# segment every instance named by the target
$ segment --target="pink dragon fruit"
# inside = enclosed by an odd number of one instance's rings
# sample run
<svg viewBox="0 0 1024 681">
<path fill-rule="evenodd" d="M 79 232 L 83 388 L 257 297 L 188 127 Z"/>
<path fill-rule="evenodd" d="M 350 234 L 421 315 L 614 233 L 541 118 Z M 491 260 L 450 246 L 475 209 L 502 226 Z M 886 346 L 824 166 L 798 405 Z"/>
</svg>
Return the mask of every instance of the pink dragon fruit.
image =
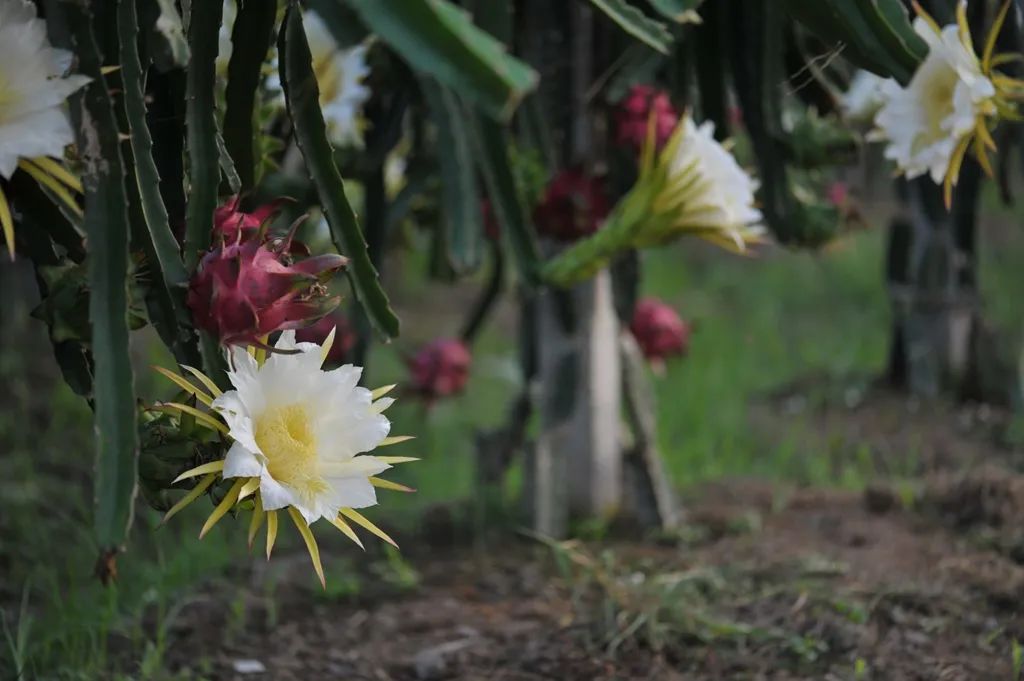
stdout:
<svg viewBox="0 0 1024 681">
<path fill-rule="evenodd" d="M 190 283 L 187 302 L 198 327 L 215 335 L 223 345 L 242 345 L 259 343 L 261 338 L 275 331 L 298 328 L 315 321 L 335 308 L 341 299 L 329 296 L 322 283 L 345 264 L 348 259 L 336 254 L 327 254 L 293 262 L 288 252 L 293 245 L 290 237 L 260 243 L 255 240 L 226 242 L 212 248 L 203 258 Z"/>
<path fill-rule="evenodd" d="M 322 345 L 331 331 L 335 330 L 334 340 L 326 359 L 326 364 L 335 365 L 343 364 L 354 347 L 356 342 L 356 336 L 351 324 L 348 319 L 340 309 L 336 309 L 312 325 L 298 329 L 296 333 L 296 340 L 300 342 L 311 342 Z"/>
<path fill-rule="evenodd" d="M 428 400 L 449 397 L 463 391 L 468 380 L 471 363 L 471 355 L 465 344 L 459 339 L 437 339 L 423 347 L 407 361 L 411 379 L 411 391 Z"/>
<path fill-rule="evenodd" d="M 571 241 L 590 235 L 598 229 L 610 211 L 610 207 L 603 179 L 587 175 L 581 168 L 570 168 L 559 172 L 549 184 L 541 201 L 533 211 L 533 219 L 539 233 L 560 241 Z"/>
<path fill-rule="evenodd" d="M 257 235 L 262 224 L 278 210 L 280 201 L 273 201 L 263 205 L 250 212 L 239 211 L 240 196 L 235 195 L 216 208 L 214 214 L 214 242 L 233 243 L 237 241 L 245 241 Z"/>
<path fill-rule="evenodd" d="M 657 299 L 649 298 L 639 301 L 636 305 L 630 327 L 632 333 L 646 358 L 653 363 L 661 363 L 669 357 L 684 355 L 688 348 L 690 332 L 690 327 L 673 308 Z"/>
<path fill-rule="evenodd" d="M 666 92 L 647 85 L 634 85 L 629 94 L 620 104 L 615 114 L 616 126 L 616 135 L 618 144 L 629 147 L 638 153 L 646 142 L 650 117 L 654 116 L 656 141 L 658 150 L 666 143 L 677 125 L 679 117 Z"/>
</svg>

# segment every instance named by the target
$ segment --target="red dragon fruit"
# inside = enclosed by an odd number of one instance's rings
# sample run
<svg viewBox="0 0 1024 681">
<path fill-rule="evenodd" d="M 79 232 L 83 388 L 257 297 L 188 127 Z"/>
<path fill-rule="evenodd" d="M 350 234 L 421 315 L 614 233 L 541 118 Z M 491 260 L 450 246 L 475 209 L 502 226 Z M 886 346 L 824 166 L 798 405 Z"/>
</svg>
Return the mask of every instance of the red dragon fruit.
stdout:
<svg viewBox="0 0 1024 681">
<path fill-rule="evenodd" d="M 293 240 L 289 237 L 260 243 L 255 240 L 226 242 L 211 249 L 203 258 L 190 283 L 187 301 L 197 326 L 213 334 L 225 345 L 246 345 L 260 342 L 261 338 L 274 331 L 299 328 L 316 320 L 336 307 L 340 299 L 328 295 L 323 283 L 331 275 L 346 264 L 347 259 L 337 254 L 326 254 L 294 262 L 288 253 Z"/>
<path fill-rule="evenodd" d="M 312 325 L 298 329 L 296 333 L 296 340 L 300 342 L 312 342 L 322 345 L 331 331 L 335 330 L 334 340 L 326 359 L 326 364 L 335 365 L 343 364 L 354 347 L 356 342 L 356 336 L 351 324 L 348 319 L 340 309 L 336 309 Z"/>
<path fill-rule="evenodd" d="M 549 184 L 541 201 L 533 211 L 533 220 L 540 234 L 561 241 L 571 241 L 590 235 L 598 229 L 610 211 L 610 207 L 603 179 L 588 175 L 581 168 L 570 168 L 559 172 Z"/>
<path fill-rule="evenodd" d="M 411 390 L 422 397 L 430 400 L 452 396 L 463 391 L 468 380 L 471 363 L 471 355 L 466 345 L 459 339 L 436 339 L 422 348 L 407 361 L 411 378 Z"/>
<path fill-rule="evenodd" d="M 231 243 L 248 240 L 258 234 L 261 226 L 279 207 L 279 201 L 273 201 L 263 205 L 250 212 L 239 211 L 240 196 L 236 195 L 230 198 L 214 210 L 214 242 L 220 242 Z"/>
<path fill-rule="evenodd" d="M 647 140 L 649 121 L 653 114 L 657 147 L 661 148 L 667 141 L 676 127 L 679 117 L 666 92 L 647 85 L 636 85 L 631 88 L 629 95 L 621 102 L 615 115 L 617 142 L 638 152 L 642 149 Z"/>
<path fill-rule="evenodd" d="M 685 355 L 688 347 L 690 332 L 690 327 L 673 308 L 657 299 L 649 298 L 639 301 L 636 305 L 630 327 L 632 333 L 646 358 L 652 362 L 660 364 L 669 357 Z"/>
</svg>

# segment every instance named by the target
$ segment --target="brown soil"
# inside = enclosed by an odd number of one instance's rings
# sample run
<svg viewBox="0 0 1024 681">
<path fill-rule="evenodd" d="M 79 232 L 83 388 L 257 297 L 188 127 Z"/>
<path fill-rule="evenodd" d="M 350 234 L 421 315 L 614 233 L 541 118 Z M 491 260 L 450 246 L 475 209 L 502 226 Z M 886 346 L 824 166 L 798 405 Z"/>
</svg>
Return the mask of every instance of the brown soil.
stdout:
<svg viewBox="0 0 1024 681">
<path fill-rule="evenodd" d="M 172 668 L 203 670 L 215 679 L 634 679 L 816 679 L 966 680 L 1011 679 L 1012 642 L 1024 638 L 1024 569 L 996 545 L 975 542 L 979 530 L 1021 527 L 1024 479 L 989 468 L 982 476 L 949 477 L 926 486 L 913 510 L 880 486 L 867 495 L 825 490 L 792 490 L 741 479 L 705 487 L 700 498 L 690 499 L 690 522 L 682 536 L 642 542 L 571 543 L 552 549 L 526 540 L 490 550 L 463 550 L 442 556 L 415 549 L 406 556 L 420 574 L 419 585 L 407 591 L 379 586 L 353 597 L 327 599 L 298 584 L 308 584 L 308 567 L 298 555 L 293 568 L 298 578 L 275 595 L 276 622 L 269 622 L 268 603 L 255 592 L 247 596 L 245 626 L 229 623 L 226 604 L 216 597 L 193 603 L 179 615 L 170 646 Z M 257 659 L 267 671 L 247 676 L 234 671 L 239 660 Z"/>
</svg>

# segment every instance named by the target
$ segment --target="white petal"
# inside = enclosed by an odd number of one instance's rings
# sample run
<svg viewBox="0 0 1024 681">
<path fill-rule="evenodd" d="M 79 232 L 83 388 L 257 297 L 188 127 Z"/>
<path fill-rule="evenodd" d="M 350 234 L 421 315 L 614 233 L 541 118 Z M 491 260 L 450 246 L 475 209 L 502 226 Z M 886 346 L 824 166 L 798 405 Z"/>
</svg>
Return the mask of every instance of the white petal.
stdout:
<svg viewBox="0 0 1024 681">
<path fill-rule="evenodd" d="M 343 478 L 367 477 L 376 475 L 390 468 L 390 465 L 373 456 L 362 455 L 340 460 L 329 460 L 322 463 L 320 467 L 322 473 L 325 477 L 342 479 Z"/>
<path fill-rule="evenodd" d="M 365 478 L 349 478 L 345 479 L 331 480 L 330 483 L 340 503 L 340 507 L 351 508 L 366 508 L 377 504 L 375 489 L 371 483 Z"/>
<path fill-rule="evenodd" d="M 290 490 L 276 481 L 265 469 L 261 475 L 260 484 L 260 490 L 262 505 L 265 510 L 278 510 L 290 506 L 294 506 L 301 511 L 302 510 L 298 502 L 297 496 Z"/>
<path fill-rule="evenodd" d="M 261 476 L 264 467 L 261 460 L 241 443 L 236 441 L 229 450 L 225 458 L 223 477 L 227 478 L 240 477 L 256 477 Z"/>
</svg>

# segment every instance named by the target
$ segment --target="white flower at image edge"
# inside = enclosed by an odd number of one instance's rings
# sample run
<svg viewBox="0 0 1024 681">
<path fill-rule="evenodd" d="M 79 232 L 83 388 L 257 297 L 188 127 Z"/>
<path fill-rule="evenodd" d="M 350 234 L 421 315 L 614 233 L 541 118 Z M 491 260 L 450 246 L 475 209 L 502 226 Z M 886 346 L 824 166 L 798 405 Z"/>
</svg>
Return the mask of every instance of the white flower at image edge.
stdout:
<svg viewBox="0 0 1024 681">
<path fill-rule="evenodd" d="M 915 31 L 928 43 L 929 51 L 925 60 L 918 68 L 905 89 L 894 81 L 886 81 L 882 87 L 884 103 L 875 118 L 876 136 L 888 141 L 884 157 L 894 161 L 908 179 L 929 173 L 934 182 L 941 183 L 949 170 L 951 160 L 958 144 L 975 130 L 981 118 L 996 112 L 993 101 L 996 91 L 992 82 L 982 73 L 980 63 L 972 48 L 963 42 L 957 25 L 944 26 L 938 33 L 926 19 L 919 17 L 913 23 Z"/>
<path fill-rule="evenodd" d="M 366 61 L 368 46 L 364 44 L 342 50 L 321 17 L 313 10 L 304 10 L 302 19 L 311 54 L 313 68 L 320 94 L 319 101 L 331 140 L 335 145 L 363 147 L 362 110 L 372 91 L 362 83 L 371 71 Z M 279 66 L 275 61 L 273 74 L 269 80 L 269 86 L 273 89 L 281 90 Z"/>
<path fill-rule="evenodd" d="M 67 75 L 73 58 L 70 52 L 51 47 L 47 37 L 45 21 L 37 17 L 34 4 L 26 0 L 0 0 L 0 176 L 9 179 L 17 167 L 19 159 L 62 156 L 65 147 L 73 142 L 74 137 L 64 104 L 69 95 L 89 82 L 89 78 L 79 75 Z"/>
<path fill-rule="evenodd" d="M 309 524 L 321 518 L 335 519 L 342 508 L 363 508 L 377 504 L 374 487 L 369 478 L 391 467 L 366 453 L 382 445 L 390 430 L 390 421 L 380 413 L 394 402 L 393 398 L 372 399 L 371 391 L 357 385 L 362 369 L 349 364 L 330 371 L 321 371 L 322 355 L 320 345 L 295 342 L 295 331 L 284 331 L 275 346 L 281 351 L 299 350 L 297 354 L 272 353 L 261 367 L 244 348 L 231 348 L 229 377 L 235 389 L 224 393 L 213 402 L 213 408 L 223 416 L 234 443 L 225 457 L 223 478 L 258 478 L 263 510 L 269 511 L 293 506 Z"/>
<path fill-rule="evenodd" d="M 685 118 L 664 151 L 669 158 L 669 180 L 658 210 L 681 210 L 675 223 L 676 227 L 704 232 L 725 232 L 741 251 L 746 241 L 756 237 L 762 231 L 757 225 L 762 219 L 762 214 L 755 206 L 755 192 L 760 184 L 744 170 L 729 151 L 714 138 L 714 124 L 708 121 L 697 127 L 689 116 Z"/>
</svg>

